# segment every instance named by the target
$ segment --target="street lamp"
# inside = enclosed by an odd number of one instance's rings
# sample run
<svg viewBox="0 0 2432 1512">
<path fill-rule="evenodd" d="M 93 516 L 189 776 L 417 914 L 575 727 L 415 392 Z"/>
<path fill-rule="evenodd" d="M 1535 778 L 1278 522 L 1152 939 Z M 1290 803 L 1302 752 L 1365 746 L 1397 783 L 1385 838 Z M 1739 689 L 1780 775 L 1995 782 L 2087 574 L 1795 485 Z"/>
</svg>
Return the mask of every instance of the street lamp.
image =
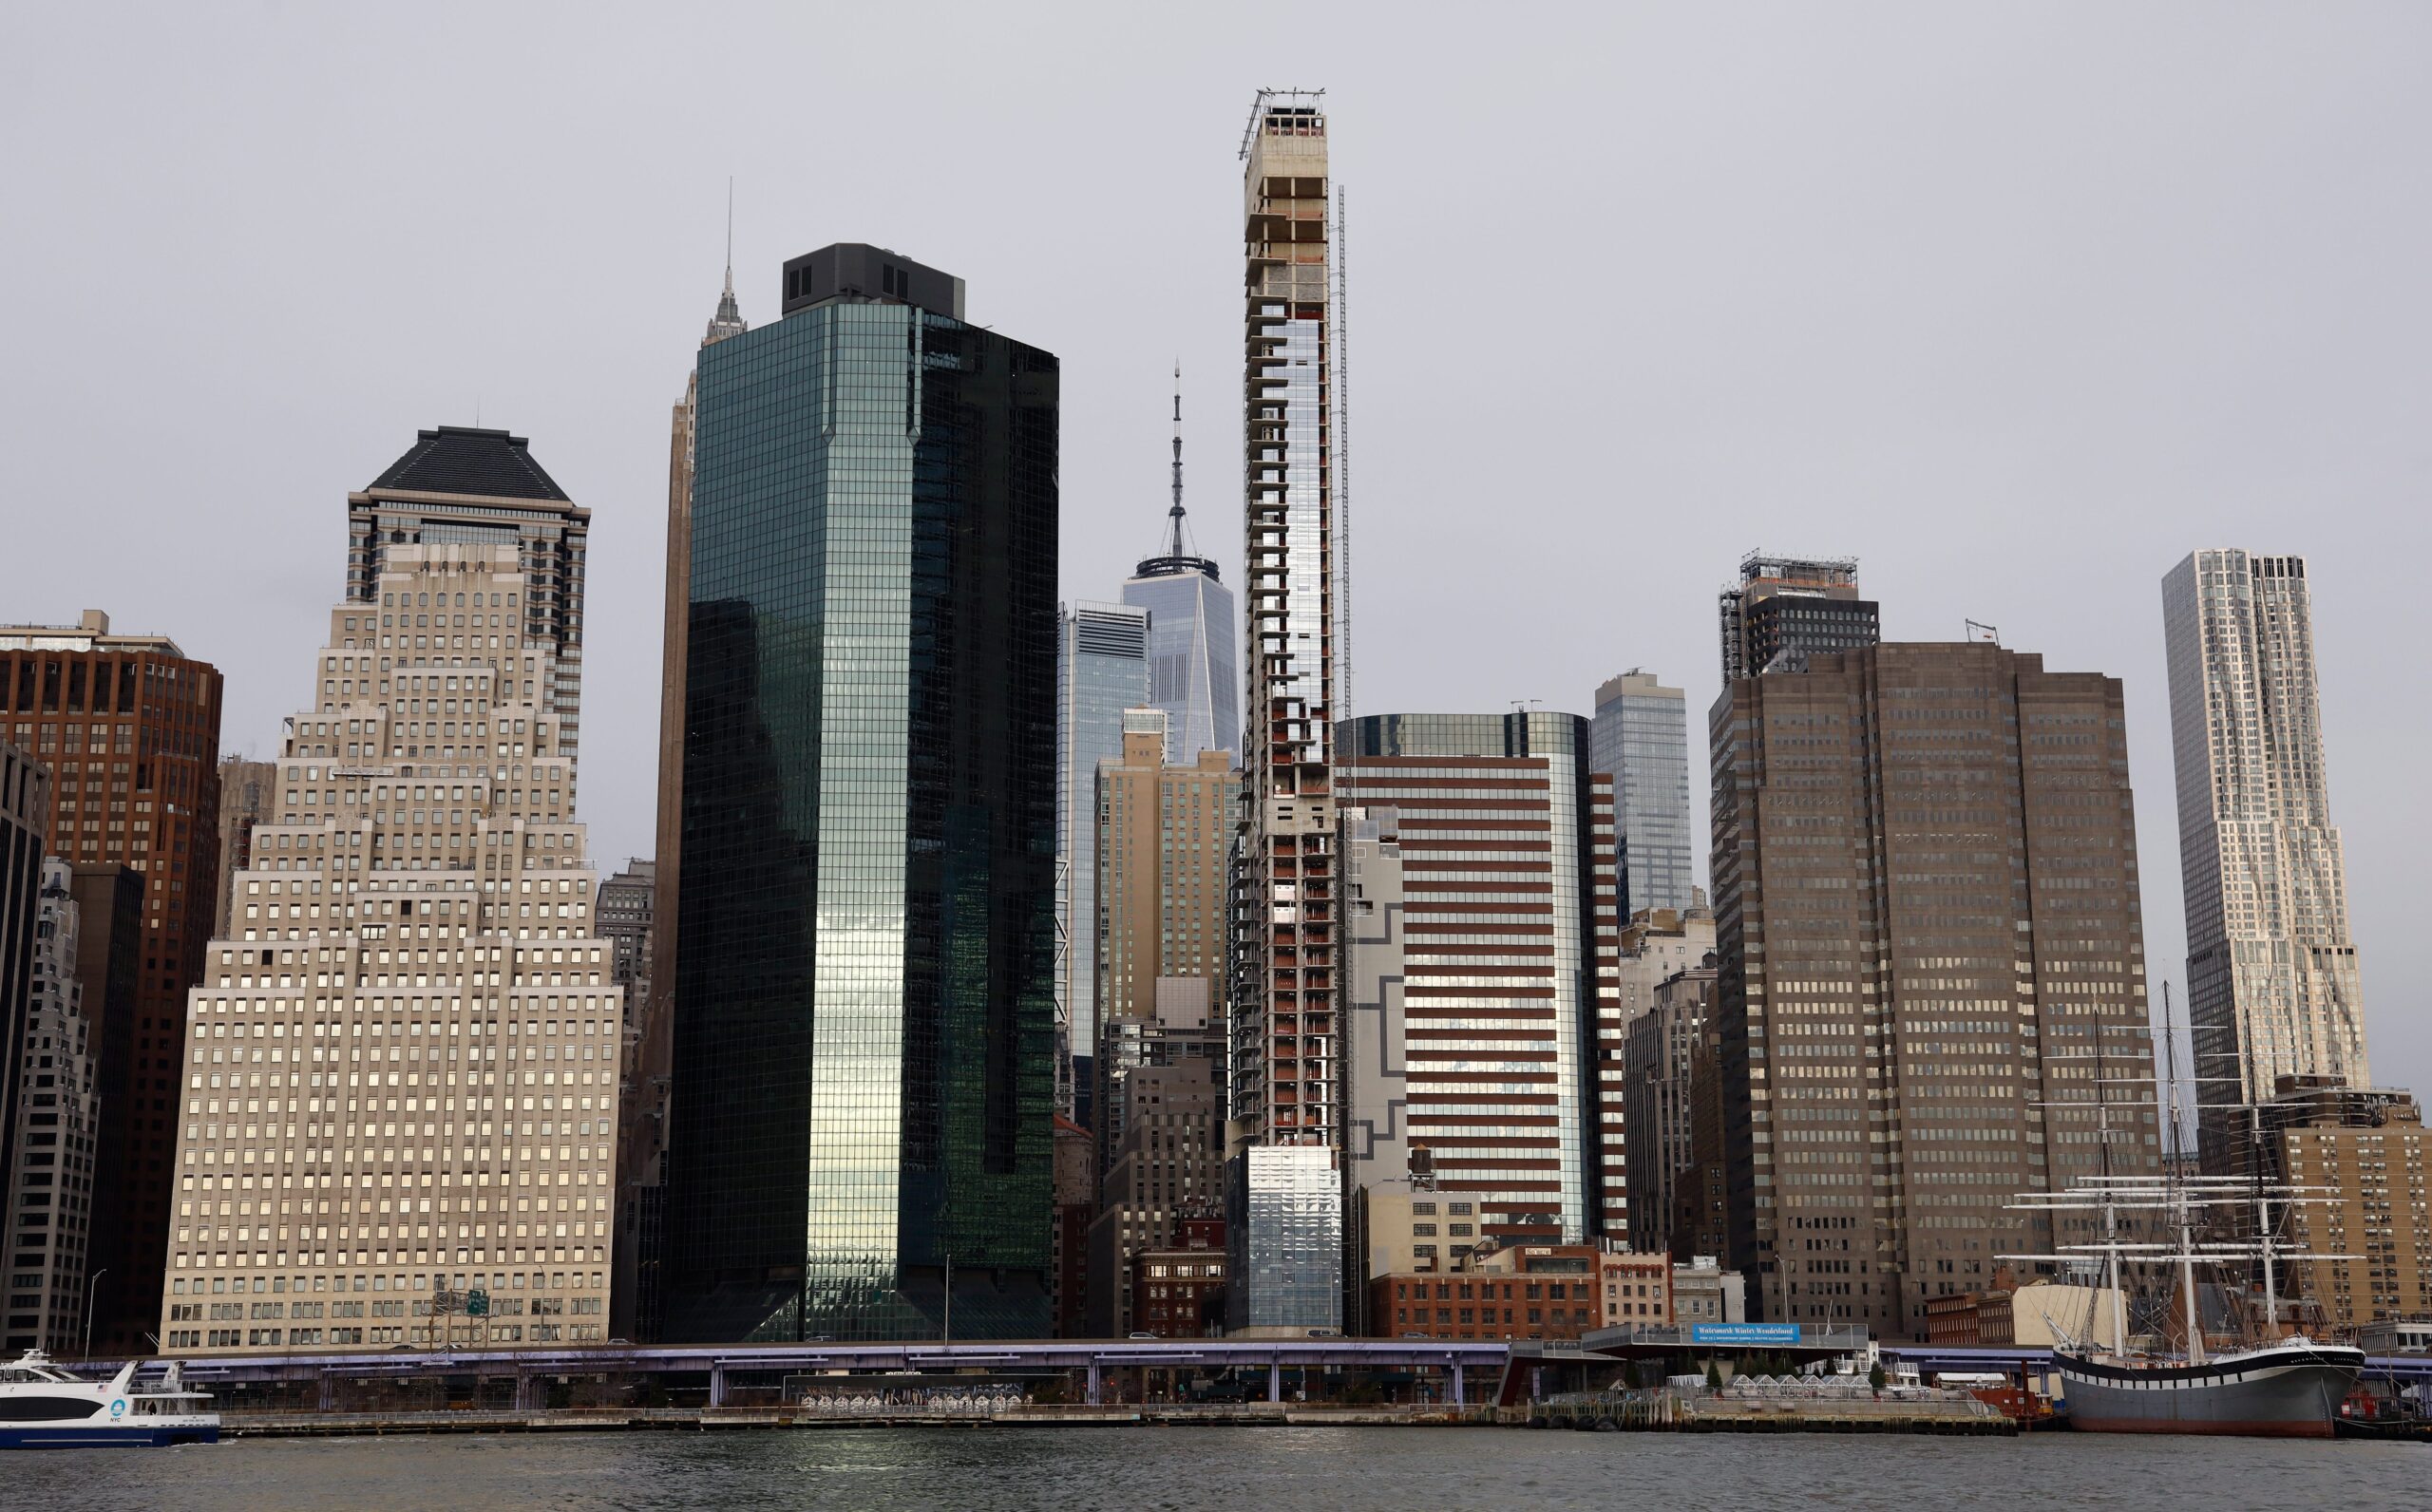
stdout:
<svg viewBox="0 0 2432 1512">
<path fill-rule="evenodd" d="M 106 1267 L 90 1275 L 87 1283 L 87 1298 L 85 1312 L 84 1347 L 83 1359 L 89 1360 L 95 1296 L 99 1279 L 109 1273 Z"/>
</svg>

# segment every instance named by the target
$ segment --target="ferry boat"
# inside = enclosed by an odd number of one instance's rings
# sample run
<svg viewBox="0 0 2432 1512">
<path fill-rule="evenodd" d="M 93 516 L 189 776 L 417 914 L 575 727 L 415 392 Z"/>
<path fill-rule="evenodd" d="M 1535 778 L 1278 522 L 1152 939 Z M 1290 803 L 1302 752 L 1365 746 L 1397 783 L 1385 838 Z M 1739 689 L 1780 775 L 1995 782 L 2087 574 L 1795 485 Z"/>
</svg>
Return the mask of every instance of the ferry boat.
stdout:
<svg viewBox="0 0 2432 1512">
<path fill-rule="evenodd" d="M 0 1447 L 20 1448 L 114 1446 L 163 1446 L 218 1442 L 220 1425 L 206 1393 L 184 1389 L 180 1367 L 173 1363 L 160 1388 L 138 1388 L 133 1381 L 142 1362 L 130 1361 L 106 1382 L 88 1381 L 57 1366 L 40 1350 L 30 1350 L 13 1365 L 0 1365 Z"/>
</svg>

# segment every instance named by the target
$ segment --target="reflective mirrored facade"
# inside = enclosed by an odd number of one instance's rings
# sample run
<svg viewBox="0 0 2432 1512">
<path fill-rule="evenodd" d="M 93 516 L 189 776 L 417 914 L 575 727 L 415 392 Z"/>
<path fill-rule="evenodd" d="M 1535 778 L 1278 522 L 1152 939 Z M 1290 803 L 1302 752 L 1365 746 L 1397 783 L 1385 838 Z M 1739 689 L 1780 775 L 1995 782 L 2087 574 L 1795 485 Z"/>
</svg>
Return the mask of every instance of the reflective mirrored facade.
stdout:
<svg viewBox="0 0 2432 1512">
<path fill-rule="evenodd" d="M 1634 670 L 1608 680 L 1598 689 L 1591 736 L 1591 769 L 1612 775 L 1621 856 L 1622 917 L 1625 919 L 1641 909 L 1685 910 L 1691 906 L 1694 879 L 1690 827 L 1685 699 L 1682 690 L 1664 687 L 1655 675 Z"/>
<path fill-rule="evenodd" d="M 1099 764 L 1122 758 L 1124 711 L 1147 703 L 1150 686 L 1150 613 L 1129 605 L 1083 602 L 1061 614 L 1056 667 L 1056 857 L 1060 880 L 1056 900 L 1060 948 L 1057 962 L 1059 1056 L 1088 1055 L 1097 1031 L 1096 994 L 1101 932 L 1096 885 L 1096 784 Z"/>
<path fill-rule="evenodd" d="M 1229 1251 L 1227 1312 L 1228 1328 L 1288 1331 L 1341 1328 L 1341 1191 L 1333 1149 L 1306 1144 L 1252 1146 L 1236 1155 L 1227 1165 L 1226 1214 Z"/>
<path fill-rule="evenodd" d="M 1042 1336 L 1047 1330 L 1052 1135 L 1057 364 L 1052 355 L 914 304 L 847 292 L 701 350 L 690 582 L 667 1335 L 679 1340 L 933 1337 L 943 1332 L 949 1267 L 953 1336 Z M 887 266 L 887 288 L 920 287 L 919 276 Z"/>
<path fill-rule="evenodd" d="M 1239 751 L 1241 739 L 1233 597 L 1218 579 L 1214 562 L 1197 558 L 1164 558 L 1141 564 L 1141 571 L 1123 585 L 1123 602 L 1150 612 L 1148 649 L 1150 686 L 1145 702 L 1165 711 L 1169 718 L 1169 761 L 1189 765 L 1206 750 Z M 1175 562 L 1171 570 L 1150 571 Z"/>
</svg>

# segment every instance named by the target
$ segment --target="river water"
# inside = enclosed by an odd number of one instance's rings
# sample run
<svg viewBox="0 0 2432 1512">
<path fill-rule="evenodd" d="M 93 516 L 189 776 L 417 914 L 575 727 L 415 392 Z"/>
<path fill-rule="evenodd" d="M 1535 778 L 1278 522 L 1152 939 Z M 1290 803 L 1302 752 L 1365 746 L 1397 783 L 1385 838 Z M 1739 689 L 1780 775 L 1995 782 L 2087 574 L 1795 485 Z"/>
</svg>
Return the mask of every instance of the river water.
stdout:
<svg viewBox="0 0 2432 1512">
<path fill-rule="evenodd" d="M 1472 1508 L 1527 1511 L 1812 1507 L 1937 1512 L 1946 1508 L 2337 1508 L 2351 1512 L 2432 1506 L 2432 1446 L 2046 1434 L 1994 1440 L 1796 1435 L 1760 1437 L 1431 1427 L 943 1427 L 241 1441 L 175 1449 L 27 1452 L 0 1460 L 0 1506 L 30 1512 L 247 1512 L 549 1508 L 713 1509 L 955 1509 L 959 1512 L 1092 1512 L 1099 1508 L 1417 1512 Z"/>
</svg>

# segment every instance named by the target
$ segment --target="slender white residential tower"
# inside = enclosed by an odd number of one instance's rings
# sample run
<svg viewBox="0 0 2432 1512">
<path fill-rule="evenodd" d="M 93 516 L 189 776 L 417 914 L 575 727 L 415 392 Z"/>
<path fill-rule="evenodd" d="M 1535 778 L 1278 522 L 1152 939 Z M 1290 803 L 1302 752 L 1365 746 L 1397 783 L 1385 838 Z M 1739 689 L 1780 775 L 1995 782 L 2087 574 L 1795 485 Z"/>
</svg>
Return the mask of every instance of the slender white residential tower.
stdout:
<svg viewBox="0 0 2432 1512">
<path fill-rule="evenodd" d="M 2330 820 L 2306 561 L 2224 549 L 2195 551 L 2164 577 L 2163 591 L 2189 956 L 2188 992 L 2204 1157 L 2215 1166 L 2227 1157 L 2224 1130 L 2234 1119 L 2226 1105 L 2270 1100 L 2281 1076 L 2327 1077 L 2350 1086 L 2369 1086 L 2357 953 L 2349 929 L 2341 835 Z"/>
</svg>

